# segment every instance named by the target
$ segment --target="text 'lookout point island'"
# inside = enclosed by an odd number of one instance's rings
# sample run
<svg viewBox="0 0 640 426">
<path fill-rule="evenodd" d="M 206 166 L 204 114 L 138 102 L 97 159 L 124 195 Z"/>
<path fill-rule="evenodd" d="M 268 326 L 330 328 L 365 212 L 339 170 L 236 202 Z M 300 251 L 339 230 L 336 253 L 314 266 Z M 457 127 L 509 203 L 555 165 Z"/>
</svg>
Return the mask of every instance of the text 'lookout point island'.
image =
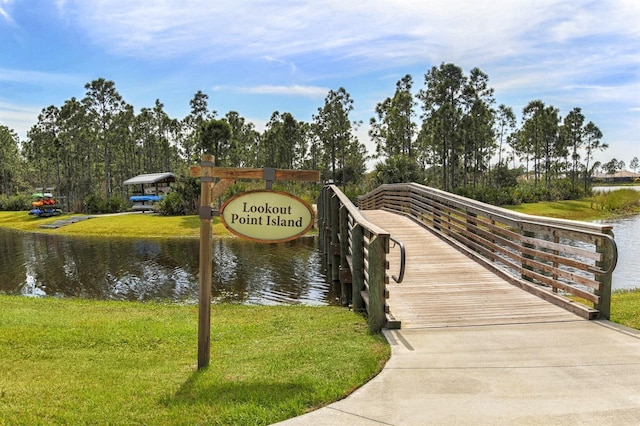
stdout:
<svg viewBox="0 0 640 426">
<path fill-rule="evenodd" d="M 253 241 L 266 242 L 275 242 L 288 241 L 304 235 L 313 225 L 313 211 L 310 205 L 297 197 L 287 193 L 265 190 L 267 191 L 251 191 L 240 194 L 228 200 L 221 209 L 221 217 L 225 226 L 236 235 Z"/>
</svg>

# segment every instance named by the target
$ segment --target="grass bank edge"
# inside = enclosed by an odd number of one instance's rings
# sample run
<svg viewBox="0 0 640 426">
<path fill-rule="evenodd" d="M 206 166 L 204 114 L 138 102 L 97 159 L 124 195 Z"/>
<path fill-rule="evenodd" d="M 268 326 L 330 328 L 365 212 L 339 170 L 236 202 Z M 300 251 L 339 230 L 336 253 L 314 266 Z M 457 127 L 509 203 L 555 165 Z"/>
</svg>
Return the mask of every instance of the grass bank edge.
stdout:
<svg viewBox="0 0 640 426">
<path fill-rule="evenodd" d="M 598 193 L 591 197 L 584 198 L 579 200 L 570 200 L 552 201 L 501 206 L 510 210 L 532 215 L 549 217 L 580 221 L 590 221 L 612 219 L 640 214 L 640 191 L 632 189 L 622 189 L 605 193 Z"/>
<path fill-rule="evenodd" d="M 24 212 L 12 212 L 0 211 L 0 227 L 21 231 L 72 236 L 94 237 L 151 238 L 199 238 L 200 220 L 198 216 L 163 216 L 151 214 L 93 215 L 89 219 L 70 224 L 54 229 L 40 228 L 40 225 L 51 224 L 58 220 L 64 220 L 83 215 L 63 215 L 47 218 L 39 218 L 29 215 Z M 212 235 L 219 237 L 231 237 L 230 233 L 224 226 L 219 217 L 213 217 L 212 222 Z"/>
<path fill-rule="evenodd" d="M 58 220 L 70 219 L 76 216 L 87 216 L 85 215 L 64 215 L 48 218 L 39 218 L 30 216 L 24 212 L 14 212 L 0 211 L 0 228 L 4 228 L 27 232 L 64 235 L 68 236 L 99 237 L 140 238 L 199 238 L 200 226 L 200 218 L 194 215 L 186 216 L 164 216 L 151 214 L 92 215 L 90 219 L 77 222 L 55 229 L 40 228 L 40 225 L 50 224 Z M 217 238 L 234 237 L 225 227 L 218 215 L 212 218 L 212 235 Z M 305 236 L 313 236 L 318 234 L 317 228 L 313 227 Z"/>
</svg>

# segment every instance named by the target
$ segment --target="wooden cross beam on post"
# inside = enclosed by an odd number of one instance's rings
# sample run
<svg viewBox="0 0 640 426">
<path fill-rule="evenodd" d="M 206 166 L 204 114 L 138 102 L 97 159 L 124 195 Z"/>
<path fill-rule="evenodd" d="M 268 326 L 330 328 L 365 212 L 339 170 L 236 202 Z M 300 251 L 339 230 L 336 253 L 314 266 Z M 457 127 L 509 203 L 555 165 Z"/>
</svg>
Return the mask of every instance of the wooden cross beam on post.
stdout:
<svg viewBox="0 0 640 426">
<path fill-rule="evenodd" d="M 264 179 L 267 183 L 267 189 L 272 189 L 273 181 L 280 180 L 320 182 L 320 172 L 305 170 L 289 170 L 269 168 L 262 169 L 256 168 L 235 168 L 215 167 L 213 155 L 204 154 L 200 165 L 192 166 L 190 170 L 190 177 L 199 177 L 201 181 L 201 204 L 199 210 L 199 216 L 201 221 L 200 234 L 199 276 L 199 312 L 198 335 L 198 369 L 206 368 L 209 364 L 210 358 L 210 328 L 212 273 L 212 200 L 219 196 L 238 179 Z M 216 177 L 221 179 L 215 184 Z"/>
</svg>

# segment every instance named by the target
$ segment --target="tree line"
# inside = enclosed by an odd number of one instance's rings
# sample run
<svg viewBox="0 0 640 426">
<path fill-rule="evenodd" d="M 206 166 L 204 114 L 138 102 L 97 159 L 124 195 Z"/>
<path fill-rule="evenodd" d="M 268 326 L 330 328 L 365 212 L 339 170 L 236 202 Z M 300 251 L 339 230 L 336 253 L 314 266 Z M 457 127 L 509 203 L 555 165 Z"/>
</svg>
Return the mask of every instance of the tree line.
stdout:
<svg viewBox="0 0 640 426">
<path fill-rule="evenodd" d="M 487 196 L 488 191 L 507 188 L 511 195 L 523 179 L 538 197 L 575 197 L 588 191 L 589 177 L 600 164 L 593 162 L 594 153 L 607 148 L 600 130 L 576 107 L 563 117 L 557 108 L 535 99 L 523 108 L 519 126 L 512 108 L 503 104 L 497 106 L 487 74 L 475 67 L 467 74 L 456 64 L 442 63 L 424 73 L 424 84 L 414 95 L 412 75 L 407 75 L 398 81 L 394 94 L 377 104 L 370 125 L 369 135 L 375 146 L 375 152 L 369 153 L 354 133 L 361 124 L 350 118 L 355 103 L 345 88 L 330 90 L 310 122 L 300 121 L 290 113 L 274 111 L 262 133 L 237 112 L 231 111 L 222 116 L 210 108 L 208 95 L 198 90 L 190 101 L 190 114 L 180 119 L 169 117 L 160 100 L 136 113 L 117 91 L 114 82 L 100 78 L 85 85 L 86 95 L 81 99 L 71 98 L 62 105 L 44 108 L 22 142 L 12 129 L 0 125 L 0 193 L 7 196 L 39 187 L 55 186 L 71 211 L 83 211 L 92 196 L 118 204 L 129 196 L 123 181 L 138 174 L 171 171 L 186 178 L 189 166 L 197 161 L 203 151 L 213 152 L 218 166 L 239 167 L 267 167 L 320 170 L 324 176 L 356 192 L 380 183 L 414 181 L 496 203 L 510 201 Z M 379 159 L 373 172 L 366 174 L 366 162 L 371 157 Z"/>
<path fill-rule="evenodd" d="M 519 127 L 512 107 L 502 104 L 496 106 L 494 91 L 489 84 L 489 76 L 477 68 L 473 68 L 467 76 L 456 64 L 444 63 L 430 69 L 424 76 L 424 87 L 412 95 L 413 80 L 409 74 L 397 82 L 395 94 L 376 105 L 376 116 L 370 119 L 370 135 L 376 146 L 376 155 L 384 159 L 376 166 L 378 182 L 424 181 L 429 185 L 498 204 L 533 200 L 522 196 L 522 187 L 528 188 L 534 198 L 576 198 L 589 190 L 590 175 L 601 165 L 593 161 L 594 154 L 608 147 L 599 128 L 585 117 L 580 107 L 574 107 L 564 118 L 557 107 L 545 104 L 542 100 L 533 100 L 523 108 Z M 419 107 L 421 121 L 415 122 Z"/>
<path fill-rule="evenodd" d="M 159 99 L 153 107 L 144 107 L 136 114 L 133 106 L 127 103 L 116 89 L 114 82 L 101 78 L 85 84 L 86 94 L 82 99 L 70 98 L 61 106 L 50 106 L 42 110 L 35 125 L 28 131 L 26 140 L 20 142 L 14 131 L 4 126 L 0 127 L 0 194 L 10 195 L 39 187 L 55 187 L 57 194 L 63 197 L 70 211 L 86 211 L 88 200 L 99 198 L 117 208 L 127 199 L 129 188 L 122 185 L 123 181 L 139 174 L 171 171 L 186 178 L 189 166 L 197 162 L 205 150 L 214 154 L 217 166 L 238 167 L 270 167 L 292 169 L 319 169 L 325 173 L 325 178 L 341 179 L 348 174 L 351 181 L 365 174 L 366 148 L 354 135 L 355 124 L 348 116 L 353 109 L 353 101 L 346 89 L 331 90 L 311 123 L 299 121 L 290 113 L 274 112 L 262 133 L 236 111 L 230 111 L 222 117 L 208 105 L 209 97 L 201 91 L 196 92 L 190 103 L 190 113 L 182 119 L 170 118 Z"/>
</svg>

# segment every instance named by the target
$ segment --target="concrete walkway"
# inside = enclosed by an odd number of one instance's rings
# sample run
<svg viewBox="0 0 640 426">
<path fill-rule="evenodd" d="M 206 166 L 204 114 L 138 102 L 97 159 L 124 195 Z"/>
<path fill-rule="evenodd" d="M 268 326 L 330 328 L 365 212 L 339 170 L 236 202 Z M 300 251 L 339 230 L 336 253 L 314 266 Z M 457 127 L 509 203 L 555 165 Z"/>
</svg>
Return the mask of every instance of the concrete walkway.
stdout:
<svg viewBox="0 0 640 426">
<path fill-rule="evenodd" d="M 311 413 L 279 423 L 284 426 L 303 425 L 398 425 L 636 425 L 640 424 L 640 333 L 605 321 L 588 321 L 577 318 L 571 321 L 538 323 L 432 328 L 384 331 L 392 347 L 392 357 L 378 376 L 346 398 Z"/>
</svg>

